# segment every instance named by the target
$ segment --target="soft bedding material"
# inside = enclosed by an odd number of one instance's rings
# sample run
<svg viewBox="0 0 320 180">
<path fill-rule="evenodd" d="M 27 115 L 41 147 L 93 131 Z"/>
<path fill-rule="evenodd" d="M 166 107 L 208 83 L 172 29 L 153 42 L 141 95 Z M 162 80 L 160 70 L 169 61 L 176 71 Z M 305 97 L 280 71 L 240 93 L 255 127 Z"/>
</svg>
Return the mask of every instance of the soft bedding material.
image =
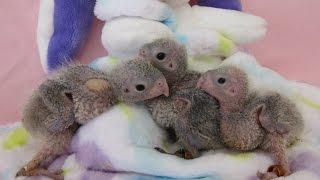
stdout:
<svg viewBox="0 0 320 180">
<path fill-rule="evenodd" d="M 162 130 L 156 126 L 145 109 L 142 105 L 131 106 L 119 104 L 81 128 L 75 137 L 72 146 L 75 153 L 58 159 L 50 168 L 55 169 L 62 167 L 66 179 L 164 179 L 173 178 L 228 179 L 256 179 L 257 170 L 265 171 L 267 167 L 273 163 L 271 156 L 265 153 L 257 151 L 253 152 L 233 152 L 225 150 L 213 151 L 205 153 L 199 158 L 192 160 L 185 160 L 170 155 L 162 154 L 154 150 L 155 146 L 161 147 L 169 151 L 177 147 L 166 143 Z M 260 66 L 254 58 L 244 53 L 237 53 L 224 61 L 221 65 L 235 65 L 247 72 L 250 80 L 250 89 L 260 92 L 267 90 L 274 90 L 289 98 L 295 103 L 302 114 L 305 121 L 305 128 L 301 140 L 292 147 L 288 149 L 288 153 L 293 174 L 283 179 L 320 179 L 320 102 L 320 90 L 309 85 L 285 80 L 275 72 Z M 39 143 L 29 136 L 19 123 L 0 128 L 0 179 L 13 179 L 15 174 L 34 154 L 39 148 Z"/>
</svg>

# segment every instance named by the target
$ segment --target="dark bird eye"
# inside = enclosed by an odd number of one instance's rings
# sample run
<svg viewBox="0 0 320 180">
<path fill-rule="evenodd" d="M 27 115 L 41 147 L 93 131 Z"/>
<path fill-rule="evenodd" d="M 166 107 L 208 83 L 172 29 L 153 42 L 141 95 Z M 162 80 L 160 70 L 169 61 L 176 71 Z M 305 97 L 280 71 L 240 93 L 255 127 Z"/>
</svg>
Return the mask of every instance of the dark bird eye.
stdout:
<svg viewBox="0 0 320 180">
<path fill-rule="evenodd" d="M 139 91 L 144 91 L 145 90 L 145 86 L 141 84 L 137 84 L 139 85 L 136 85 L 136 90 Z"/>
<path fill-rule="evenodd" d="M 224 84 L 226 81 L 226 79 L 224 78 L 219 78 L 218 81 L 219 84 Z"/>
<path fill-rule="evenodd" d="M 165 53 L 161 52 L 157 54 L 156 57 L 158 60 L 162 60 L 165 59 L 166 55 Z"/>
<path fill-rule="evenodd" d="M 65 92 L 65 96 L 72 102 L 73 102 L 73 97 L 72 93 L 69 92 Z"/>
</svg>

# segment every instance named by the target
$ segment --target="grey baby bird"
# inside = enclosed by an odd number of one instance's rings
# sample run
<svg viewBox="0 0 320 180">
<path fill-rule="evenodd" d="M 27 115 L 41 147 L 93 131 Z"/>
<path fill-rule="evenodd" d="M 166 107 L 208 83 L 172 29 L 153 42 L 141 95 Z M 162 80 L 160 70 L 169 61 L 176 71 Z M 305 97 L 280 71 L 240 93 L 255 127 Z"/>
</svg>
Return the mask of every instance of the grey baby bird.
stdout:
<svg viewBox="0 0 320 180">
<path fill-rule="evenodd" d="M 188 70 L 187 58 L 188 58 L 187 52 L 184 46 L 176 41 L 171 39 L 163 38 L 164 39 L 159 39 L 152 42 L 143 46 L 140 51 L 139 56 L 141 59 L 148 61 L 155 67 L 161 71 L 165 77 L 171 90 L 176 90 L 183 89 L 191 87 L 196 87 L 197 80 L 200 78 L 201 74 L 193 71 Z"/>
<path fill-rule="evenodd" d="M 140 58 L 151 63 L 151 64 L 162 72 L 166 78 L 170 88 L 170 96 L 166 97 L 160 96 L 156 98 L 146 101 L 146 104 L 155 121 L 163 128 L 167 129 L 169 137 L 173 137 L 173 132 L 175 132 L 180 143 L 191 155 L 191 156 L 184 158 L 194 158 L 199 156 L 199 150 L 217 149 L 215 146 L 220 146 L 219 144 L 218 138 L 215 133 L 217 129 L 215 125 L 216 121 L 217 110 L 212 107 L 217 107 L 216 101 L 212 98 L 200 91 L 195 89 L 197 82 L 201 75 L 200 73 L 187 70 L 187 53 L 185 47 L 173 39 L 159 39 L 144 46 L 140 51 Z M 210 118 L 205 116 L 199 107 L 202 107 L 212 113 L 213 116 L 207 114 Z M 179 108 L 179 102 L 186 105 L 184 108 Z M 213 106 L 208 109 L 207 103 Z M 182 96 L 178 101 L 176 96 Z M 200 116 L 194 116 L 193 114 L 196 114 Z M 196 126 L 200 126 L 198 130 Z"/>
<path fill-rule="evenodd" d="M 270 92 L 260 96 L 256 93 L 250 93 L 248 87 L 248 79 L 246 74 L 241 70 L 235 67 L 229 66 L 206 72 L 199 80 L 198 86 L 214 97 L 219 101 L 221 118 L 220 123 L 220 131 L 221 137 L 226 146 L 233 149 L 244 151 L 250 151 L 258 148 L 268 152 L 272 153 L 276 161 L 276 165 L 270 167 L 267 173 L 257 173 L 261 179 L 271 179 L 276 177 L 290 174 L 288 159 L 286 155 L 286 148 L 300 138 L 304 125 L 301 115 L 293 103 L 286 98 L 275 92 Z"/>
<path fill-rule="evenodd" d="M 72 65 L 62 69 L 55 75 L 43 83 L 33 94 L 25 108 L 23 114 L 22 123 L 29 133 L 43 142 L 43 147 L 29 163 L 17 173 L 17 176 L 24 176 L 45 175 L 57 179 L 61 178 L 60 172 L 54 173 L 49 173 L 46 169 L 51 162 L 60 155 L 68 153 L 71 140 L 80 125 L 101 114 L 111 106 L 120 101 L 131 103 L 138 102 L 164 94 L 168 95 L 169 91 L 166 81 L 162 73 L 144 61 L 136 60 L 132 60 L 116 68 L 109 75 L 95 70 L 85 65 Z M 142 69 L 149 72 L 142 71 Z"/>
<path fill-rule="evenodd" d="M 219 109 L 217 100 L 212 97 L 206 93 L 202 90 L 195 88 L 190 89 L 182 90 L 176 93 L 173 97 L 173 112 L 174 116 L 171 120 L 172 125 L 175 129 L 178 140 L 182 147 L 190 153 L 192 159 L 200 156 L 200 151 L 212 150 L 215 149 L 222 148 L 223 146 L 220 139 L 219 120 Z M 171 108 L 163 107 L 168 109 L 169 112 Z"/>
</svg>

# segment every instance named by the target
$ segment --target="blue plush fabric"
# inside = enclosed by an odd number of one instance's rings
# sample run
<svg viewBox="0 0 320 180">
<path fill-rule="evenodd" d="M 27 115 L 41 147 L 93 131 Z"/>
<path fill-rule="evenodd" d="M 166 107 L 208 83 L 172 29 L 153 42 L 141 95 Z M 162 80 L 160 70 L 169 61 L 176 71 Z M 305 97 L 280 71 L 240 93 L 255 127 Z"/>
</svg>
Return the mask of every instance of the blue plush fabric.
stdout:
<svg viewBox="0 0 320 180">
<path fill-rule="evenodd" d="M 72 60 L 78 52 L 84 43 L 91 29 L 94 16 L 94 11 L 95 0 L 55 0 L 54 9 L 54 33 L 49 43 L 47 60 L 48 62 L 48 70 L 51 71 L 64 64 Z"/>
<path fill-rule="evenodd" d="M 203 6 L 213 7 L 218 8 L 228 9 L 241 11 L 242 9 L 241 1 L 239 0 L 198 0 L 198 5 Z"/>
</svg>

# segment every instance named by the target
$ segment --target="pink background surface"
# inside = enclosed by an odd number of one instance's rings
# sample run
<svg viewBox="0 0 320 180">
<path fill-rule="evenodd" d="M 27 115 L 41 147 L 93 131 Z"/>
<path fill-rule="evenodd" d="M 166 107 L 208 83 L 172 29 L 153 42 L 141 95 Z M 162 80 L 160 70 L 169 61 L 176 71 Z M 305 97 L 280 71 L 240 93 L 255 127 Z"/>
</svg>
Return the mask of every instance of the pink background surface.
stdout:
<svg viewBox="0 0 320 180">
<path fill-rule="evenodd" d="M 298 0 L 243 0 L 244 10 L 251 13 L 264 17 L 269 23 L 267 37 L 263 40 L 250 46 L 252 52 L 262 64 L 277 71 L 288 79 L 303 81 L 319 86 L 320 80 L 319 66 L 320 48 L 319 44 L 320 40 L 320 0 L 310 0 L 306 1 Z M 41 67 L 36 44 L 36 29 L 39 0 L 19 0 L 15 1 L 0 1 L 0 57 L 1 61 L 0 72 L 0 124 L 19 121 L 21 116 L 21 110 L 28 97 L 32 91 L 45 77 Z M 107 54 L 100 44 L 100 33 L 103 23 L 96 20 L 94 29 L 79 59 L 84 60 L 88 60 Z"/>
</svg>

